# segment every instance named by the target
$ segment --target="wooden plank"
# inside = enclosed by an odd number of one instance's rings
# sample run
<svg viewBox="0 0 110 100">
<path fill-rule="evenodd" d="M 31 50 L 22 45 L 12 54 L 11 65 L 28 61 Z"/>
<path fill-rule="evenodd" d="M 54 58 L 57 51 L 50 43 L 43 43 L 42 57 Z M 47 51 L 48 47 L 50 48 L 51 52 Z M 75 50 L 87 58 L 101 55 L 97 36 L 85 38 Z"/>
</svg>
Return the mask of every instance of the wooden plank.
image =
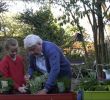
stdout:
<svg viewBox="0 0 110 100">
<path fill-rule="evenodd" d="M 77 100 L 76 97 L 76 93 L 65 93 L 63 94 L 54 94 L 40 95 L 35 95 L 21 94 L 11 95 L 7 95 L 1 94 L 0 97 L 1 100 Z"/>
</svg>

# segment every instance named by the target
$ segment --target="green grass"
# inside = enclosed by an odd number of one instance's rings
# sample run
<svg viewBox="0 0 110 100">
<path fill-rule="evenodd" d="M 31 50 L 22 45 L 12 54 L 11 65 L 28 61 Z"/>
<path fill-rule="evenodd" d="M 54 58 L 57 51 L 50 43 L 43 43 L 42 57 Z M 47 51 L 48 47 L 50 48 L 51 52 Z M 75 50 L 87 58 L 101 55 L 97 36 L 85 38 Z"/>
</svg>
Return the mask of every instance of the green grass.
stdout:
<svg viewBox="0 0 110 100">
<path fill-rule="evenodd" d="M 89 92 L 84 92 L 84 100 L 110 100 L 110 91 L 87 91 Z"/>
</svg>

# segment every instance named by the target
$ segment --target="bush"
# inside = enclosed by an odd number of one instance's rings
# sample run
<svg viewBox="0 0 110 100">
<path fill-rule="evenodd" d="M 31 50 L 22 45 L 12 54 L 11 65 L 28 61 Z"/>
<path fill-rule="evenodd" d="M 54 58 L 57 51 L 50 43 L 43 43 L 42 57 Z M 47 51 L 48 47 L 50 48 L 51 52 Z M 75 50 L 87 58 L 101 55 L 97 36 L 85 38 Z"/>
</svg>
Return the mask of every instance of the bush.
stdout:
<svg viewBox="0 0 110 100">
<path fill-rule="evenodd" d="M 110 91 L 110 81 L 99 81 L 93 77 L 89 78 L 86 78 L 82 80 L 81 81 L 79 85 L 74 89 L 76 90 L 81 89 L 85 91 Z"/>
</svg>

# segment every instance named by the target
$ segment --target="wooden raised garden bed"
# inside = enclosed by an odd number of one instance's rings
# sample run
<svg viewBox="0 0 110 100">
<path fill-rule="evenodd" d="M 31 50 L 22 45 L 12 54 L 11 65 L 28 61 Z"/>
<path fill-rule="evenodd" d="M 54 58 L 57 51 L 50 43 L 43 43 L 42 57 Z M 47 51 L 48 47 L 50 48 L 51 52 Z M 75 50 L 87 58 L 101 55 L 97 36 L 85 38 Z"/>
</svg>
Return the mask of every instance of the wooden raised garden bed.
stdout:
<svg viewBox="0 0 110 100">
<path fill-rule="evenodd" d="M 76 93 L 66 93 L 62 94 L 54 94 L 40 95 L 35 95 L 21 94 L 9 95 L 1 94 L 0 96 L 0 100 L 77 100 L 76 97 Z"/>
</svg>

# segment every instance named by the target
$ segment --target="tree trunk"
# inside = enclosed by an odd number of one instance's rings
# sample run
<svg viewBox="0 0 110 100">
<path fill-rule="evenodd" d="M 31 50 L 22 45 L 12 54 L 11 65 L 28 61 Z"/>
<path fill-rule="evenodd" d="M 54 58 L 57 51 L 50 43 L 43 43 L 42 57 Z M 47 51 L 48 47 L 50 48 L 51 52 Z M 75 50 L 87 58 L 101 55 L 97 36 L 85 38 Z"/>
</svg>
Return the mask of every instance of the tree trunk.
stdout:
<svg viewBox="0 0 110 100">
<path fill-rule="evenodd" d="M 98 33 L 97 42 L 98 52 L 98 56 L 97 63 L 100 64 L 96 67 L 98 67 L 98 77 L 102 79 L 103 79 L 103 75 L 102 68 L 103 70 L 103 64 L 107 63 L 106 62 L 106 58 L 105 51 L 104 46 L 105 48 L 104 43 L 104 26 L 103 22 L 102 11 L 101 7 L 102 3 L 100 0 L 97 0 L 97 7 L 96 5 L 97 9 L 98 13 L 97 11 L 98 23 Z M 102 65 L 102 66 L 100 65 L 101 63 Z"/>
</svg>

